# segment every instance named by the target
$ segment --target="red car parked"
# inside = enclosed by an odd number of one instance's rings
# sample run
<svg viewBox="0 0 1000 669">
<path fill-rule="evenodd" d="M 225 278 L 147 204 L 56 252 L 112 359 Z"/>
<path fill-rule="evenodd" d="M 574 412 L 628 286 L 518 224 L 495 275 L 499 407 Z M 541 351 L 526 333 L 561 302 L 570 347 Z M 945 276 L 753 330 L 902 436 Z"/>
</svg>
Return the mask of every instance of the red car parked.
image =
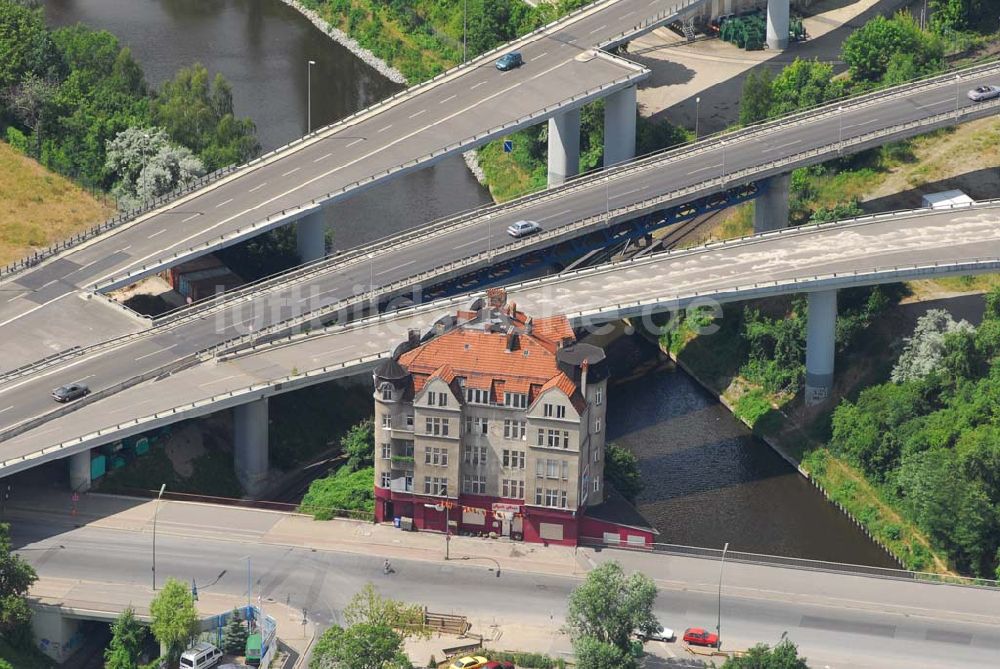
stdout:
<svg viewBox="0 0 1000 669">
<path fill-rule="evenodd" d="M 689 644 L 712 647 L 720 647 L 720 641 L 718 635 L 701 628 L 688 628 L 683 635 L 683 641 Z"/>
</svg>

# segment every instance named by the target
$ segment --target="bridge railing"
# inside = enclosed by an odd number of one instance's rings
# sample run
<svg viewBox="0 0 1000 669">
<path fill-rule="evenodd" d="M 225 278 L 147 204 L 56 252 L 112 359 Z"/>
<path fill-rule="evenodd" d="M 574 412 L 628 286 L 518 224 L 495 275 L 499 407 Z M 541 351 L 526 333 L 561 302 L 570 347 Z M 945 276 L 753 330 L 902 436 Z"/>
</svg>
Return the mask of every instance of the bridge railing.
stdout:
<svg viewBox="0 0 1000 669">
<path fill-rule="evenodd" d="M 948 585 L 988 588 L 1000 588 L 1000 582 L 995 580 L 892 568 L 762 554 L 729 549 L 725 553 L 725 560 L 742 563 L 853 575 Z M 718 560 L 722 559 L 723 549 L 718 549 L 658 543 L 643 546 L 624 543 L 609 543 L 598 537 L 580 537 L 579 541 L 583 545 L 622 550 Z"/>
</svg>

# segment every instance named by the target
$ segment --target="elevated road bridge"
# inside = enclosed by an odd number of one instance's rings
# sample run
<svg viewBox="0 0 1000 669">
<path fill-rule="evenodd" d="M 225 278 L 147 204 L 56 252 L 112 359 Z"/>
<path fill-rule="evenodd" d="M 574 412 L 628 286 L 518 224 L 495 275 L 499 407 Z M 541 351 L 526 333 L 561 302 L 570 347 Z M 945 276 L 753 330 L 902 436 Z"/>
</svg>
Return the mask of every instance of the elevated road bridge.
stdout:
<svg viewBox="0 0 1000 669">
<path fill-rule="evenodd" d="M 837 289 L 925 277 L 1000 271 L 1000 201 L 943 211 L 924 210 L 882 215 L 832 224 L 787 229 L 685 251 L 674 251 L 509 286 L 508 292 L 520 309 L 537 316 L 566 315 L 575 326 L 583 327 L 625 317 L 643 318 L 666 310 L 800 292 L 810 293 L 806 393 L 823 391 L 832 379 Z M 27 419 L 19 430 L 8 430 L 0 446 L 0 475 L 87 451 L 92 447 L 179 420 L 265 401 L 270 395 L 361 372 L 386 357 L 411 329 L 425 331 L 440 317 L 471 301 L 474 295 L 463 295 L 261 344 L 246 336 L 247 349 L 189 358 L 181 368 L 156 378 L 135 378 L 135 385 L 90 402 L 81 401 L 59 416 L 48 412 L 53 406 L 45 393 L 53 380 L 44 373 L 9 382 L 0 392 L 0 408 Z M 79 361 L 76 374 L 85 371 L 99 356 Z M 130 359 L 123 366 L 138 369 Z"/>
</svg>

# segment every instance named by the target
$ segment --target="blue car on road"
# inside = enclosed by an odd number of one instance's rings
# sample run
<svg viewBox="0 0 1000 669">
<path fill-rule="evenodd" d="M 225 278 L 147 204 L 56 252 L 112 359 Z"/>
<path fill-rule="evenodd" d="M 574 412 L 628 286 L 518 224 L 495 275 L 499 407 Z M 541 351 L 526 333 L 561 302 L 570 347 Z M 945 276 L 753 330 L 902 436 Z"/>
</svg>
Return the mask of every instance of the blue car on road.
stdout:
<svg viewBox="0 0 1000 669">
<path fill-rule="evenodd" d="M 507 71 L 518 67 L 524 63 L 520 52 L 511 52 L 504 55 L 496 61 L 496 68 L 501 71 Z"/>
</svg>

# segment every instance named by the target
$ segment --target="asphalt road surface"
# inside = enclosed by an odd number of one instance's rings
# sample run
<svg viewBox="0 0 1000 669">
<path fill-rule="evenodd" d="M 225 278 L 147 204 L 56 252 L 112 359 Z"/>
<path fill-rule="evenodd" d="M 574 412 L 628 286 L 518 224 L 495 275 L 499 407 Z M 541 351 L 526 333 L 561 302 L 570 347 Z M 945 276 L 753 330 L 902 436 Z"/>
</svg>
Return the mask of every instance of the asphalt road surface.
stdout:
<svg viewBox="0 0 1000 669">
<path fill-rule="evenodd" d="M 729 648 L 747 647 L 757 642 L 776 643 L 786 632 L 814 667 L 893 668 L 990 667 L 1000 649 L 1000 625 L 988 591 L 731 563 L 726 565 L 722 610 L 724 641 Z M 211 513 L 196 505 L 189 520 L 161 523 L 157 535 L 157 577 L 208 583 L 227 570 L 212 590 L 238 596 L 246 592 L 246 556 L 252 557 L 254 593 L 307 610 L 311 619 L 322 625 L 341 621 L 342 607 L 365 582 L 372 582 L 391 597 L 425 605 L 431 610 L 553 629 L 562 625 L 570 592 L 581 581 L 577 578 L 506 570 L 499 580 L 481 566 L 394 558 L 395 574 L 384 576 L 380 557 L 289 545 L 254 543 L 250 527 L 235 535 L 226 528 L 211 529 Z M 126 530 L 78 527 L 42 513 L 34 520 L 20 516 L 14 525 L 13 541 L 42 577 L 147 585 L 150 576 L 151 536 L 148 522 Z M 581 549 L 581 559 L 593 562 L 616 558 L 630 570 L 640 570 L 656 579 L 660 592 L 655 609 L 661 623 L 678 631 L 690 626 L 714 628 L 717 611 L 718 562 L 712 560 Z M 650 644 L 650 650 L 663 657 L 685 656 L 678 644 Z M 568 638 L 553 652 L 570 651 Z M 198 530 L 185 536 L 186 523 Z"/>
<path fill-rule="evenodd" d="M 845 287 L 938 274 L 995 271 L 1000 264 L 1000 207 L 1000 203 L 950 211 L 924 211 L 907 215 L 887 215 L 866 221 L 800 228 L 691 250 L 659 254 L 636 260 L 579 271 L 511 287 L 509 299 L 534 317 L 566 314 L 578 325 L 586 324 L 586 316 L 610 307 L 610 313 L 596 315 L 595 322 L 662 311 L 696 298 L 710 297 L 721 302 L 835 286 Z M 464 296 L 399 314 L 337 327 L 221 362 L 207 362 L 86 405 L 0 443 L 0 472 L 23 468 L 32 464 L 17 459 L 61 442 L 67 449 L 48 452 L 41 459 L 65 457 L 70 453 L 189 416 L 200 415 L 272 394 L 268 386 L 285 377 L 314 372 L 311 377 L 283 382 L 282 391 L 362 371 L 360 357 L 386 355 L 414 328 L 424 332 L 436 319 L 470 301 Z M 90 382 L 108 370 L 119 375 L 147 368 L 160 355 L 178 355 L 194 345 L 179 336 L 171 345 L 164 339 L 142 340 L 103 355 L 80 359 L 71 370 L 72 376 Z M 56 406 L 45 394 L 67 371 L 58 369 L 23 378 L 0 391 L 0 416 L 28 417 Z M 185 334 L 213 327 L 212 317 L 184 329 Z M 136 425 L 129 420 L 161 413 L 155 422 Z M 198 407 L 185 406 L 192 402 L 204 402 Z"/>
</svg>

